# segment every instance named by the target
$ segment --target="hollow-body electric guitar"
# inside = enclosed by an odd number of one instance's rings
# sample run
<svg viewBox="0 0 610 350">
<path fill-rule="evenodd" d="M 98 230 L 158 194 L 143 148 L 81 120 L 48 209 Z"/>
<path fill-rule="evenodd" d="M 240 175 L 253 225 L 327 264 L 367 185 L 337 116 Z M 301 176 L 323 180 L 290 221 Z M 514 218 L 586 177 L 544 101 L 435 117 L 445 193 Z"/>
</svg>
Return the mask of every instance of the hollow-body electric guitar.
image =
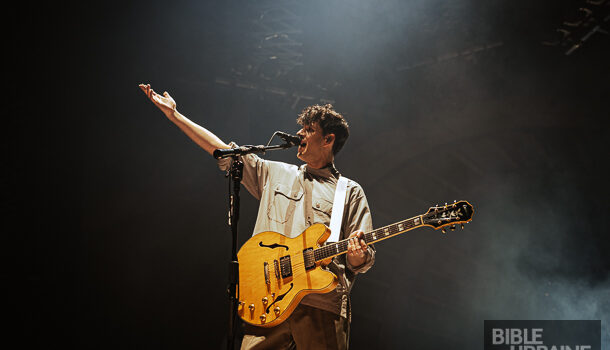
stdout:
<svg viewBox="0 0 610 350">
<path fill-rule="evenodd" d="M 238 299 L 238 314 L 246 323 L 263 327 L 273 327 L 286 320 L 305 295 L 313 293 L 326 293 L 334 290 L 338 282 L 337 276 L 321 267 L 330 264 L 333 257 L 347 253 L 348 239 L 323 245 L 330 235 L 330 229 L 323 224 L 314 224 L 297 237 L 290 238 L 275 232 L 262 232 L 252 237 L 243 245 L 238 253 L 239 270 Z M 472 220 L 473 206 L 466 201 L 459 201 L 448 205 L 431 207 L 427 213 L 365 233 L 363 238 L 368 245 L 423 226 L 428 226 L 446 233 L 447 225 L 453 230 L 456 224 L 462 225 Z"/>
</svg>

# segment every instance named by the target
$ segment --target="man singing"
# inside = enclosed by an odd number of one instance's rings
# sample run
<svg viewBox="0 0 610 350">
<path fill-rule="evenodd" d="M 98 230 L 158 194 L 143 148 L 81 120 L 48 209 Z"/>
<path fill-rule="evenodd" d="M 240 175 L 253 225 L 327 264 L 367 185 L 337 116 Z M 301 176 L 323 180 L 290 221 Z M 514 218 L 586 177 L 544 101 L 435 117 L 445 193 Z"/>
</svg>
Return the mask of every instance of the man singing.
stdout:
<svg viewBox="0 0 610 350">
<path fill-rule="evenodd" d="M 314 223 L 322 223 L 329 226 L 337 181 L 341 175 L 334 166 L 334 157 L 341 149 L 349 135 L 348 123 L 328 104 L 324 106 L 315 105 L 305 108 L 298 117 L 297 123 L 303 127 L 296 133 L 302 138 L 296 156 L 306 164 L 298 167 L 287 163 L 264 160 L 252 153 L 241 157 L 244 164 L 242 184 L 260 203 L 253 235 L 272 230 L 293 239 Z M 338 285 L 332 292 L 321 294 L 309 294 L 304 298 L 288 319 L 275 327 L 267 328 L 246 325 L 241 349 L 348 349 L 350 313 L 349 293 L 357 274 L 365 272 L 374 264 L 375 250 L 362 239 L 363 232 L 372 230 L 371 215 L 363 189 L 354 181 L 348 180 L 341 226 L 340 239 L 349 238 L 347 255 L 337 255 L 327 267 L 338 277 Z M 157 107 L 190 138 L 211 155 L 217 149 L 236 148 L 236 143 L 226 144 L 211 132 L 191 121 L 177 111 L 175 102 L 168 93 L 158 94 L 148 85 L 140 84 L 140 88 Z M 218 164 L 222 170 L 227 170 L 232 159 L 221 159 Z"/>
</svg>

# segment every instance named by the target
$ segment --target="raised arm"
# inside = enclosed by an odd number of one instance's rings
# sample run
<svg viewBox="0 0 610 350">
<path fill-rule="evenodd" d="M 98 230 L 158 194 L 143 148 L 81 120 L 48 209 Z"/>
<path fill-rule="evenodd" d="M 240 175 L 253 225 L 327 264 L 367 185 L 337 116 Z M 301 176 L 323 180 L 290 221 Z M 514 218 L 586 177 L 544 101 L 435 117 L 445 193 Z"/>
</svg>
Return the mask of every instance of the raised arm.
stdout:
<svg viewBox="0 0 610 350">
<path fill-rule="evenodd" d="M 176 107 L 176 103 L 170 95 L 166 92 L 161 95 L 157 94 L 150 86 L 149 84 L 140 84 L 139 86 L 147 96 L 167 117 L 171 121 L 179 127 L 186 135 L 207 152 L 212 155 L 214 150 L 230 148 L 230 146 L 225 143 L 213 133 L 199 125 L 193 122 L 177 111 Z"/>
</svg>

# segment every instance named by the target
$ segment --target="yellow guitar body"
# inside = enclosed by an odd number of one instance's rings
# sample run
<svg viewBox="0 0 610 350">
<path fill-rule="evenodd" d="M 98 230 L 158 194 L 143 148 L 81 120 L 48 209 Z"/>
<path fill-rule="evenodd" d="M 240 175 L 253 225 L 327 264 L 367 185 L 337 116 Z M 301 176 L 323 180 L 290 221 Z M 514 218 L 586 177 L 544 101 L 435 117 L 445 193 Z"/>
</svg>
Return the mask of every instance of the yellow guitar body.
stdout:
<svg viewBox="0 0 610 350">
<path fill-rule="evenodd" d="M 290 238 L 275 232 L 262 232 L 252 237 L 242 246 L 237 255 L 239 264 L 238 305 L 238 315 L 246 322 L 253 325 L 264 327 L 273 327 L 286 320 L 303 298 L 310 293 L 326 293 L 334 290 L 337 284 L 337 277 L 332 273 L 321 268 L 321 265 L 327 265 L 332 258 L 316 262 L 307 257 L 304 251 L 321 246 L 330 236 L 330 231 L 324 224 L 315 224 L 307 228 L 299 237 Z"/>
<path fill-rule="evenodd" d="M 338 282 L 337 277 L 332 273 L 321 268 L 331 262 L 333 257 L 346 253 L 348 249 L 348 239 L 323 245 L 330 235 L 330 231 L 324 224 L 313 224 L 300 235 L 292 239 L 274 232 L 263 232 L 252 237 L 243 245 L 237 255 L 239 266 L 239 279 L 237 295 L 238 301 L 238 315 L 247 323 L 263 327 L 273 327 L 287 319 L 303 298 L 310 293 L 326 293 L 334 290 Z M 445 228 L 449 225 L 453 231 L 456 225 L 471 222 L 474 209 L 466 200 L 447 205 L 431 207 L 426 214 L 420 215 L 365 233 L 361 237 L 368 245 L 392 237 L 419 227 L 428 226 L 446 233 Z"/>
</svg>

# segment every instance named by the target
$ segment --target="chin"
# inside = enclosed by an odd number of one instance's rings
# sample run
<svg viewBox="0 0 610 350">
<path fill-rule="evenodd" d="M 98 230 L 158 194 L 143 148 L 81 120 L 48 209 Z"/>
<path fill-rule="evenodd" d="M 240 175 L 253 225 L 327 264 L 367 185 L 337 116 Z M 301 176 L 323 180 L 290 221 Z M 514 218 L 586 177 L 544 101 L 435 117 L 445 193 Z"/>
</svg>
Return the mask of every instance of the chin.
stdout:
<svg viewBox="0 0 610 350">
<path fill-rule="evenodd" d="M 296 153 L 297 158 L 305 162 L 306 162 L 305 155 L 304 156 L 305 150 L 301 150 L 303 151 L 297 151 L 297 155 Z"/>
</svg>

